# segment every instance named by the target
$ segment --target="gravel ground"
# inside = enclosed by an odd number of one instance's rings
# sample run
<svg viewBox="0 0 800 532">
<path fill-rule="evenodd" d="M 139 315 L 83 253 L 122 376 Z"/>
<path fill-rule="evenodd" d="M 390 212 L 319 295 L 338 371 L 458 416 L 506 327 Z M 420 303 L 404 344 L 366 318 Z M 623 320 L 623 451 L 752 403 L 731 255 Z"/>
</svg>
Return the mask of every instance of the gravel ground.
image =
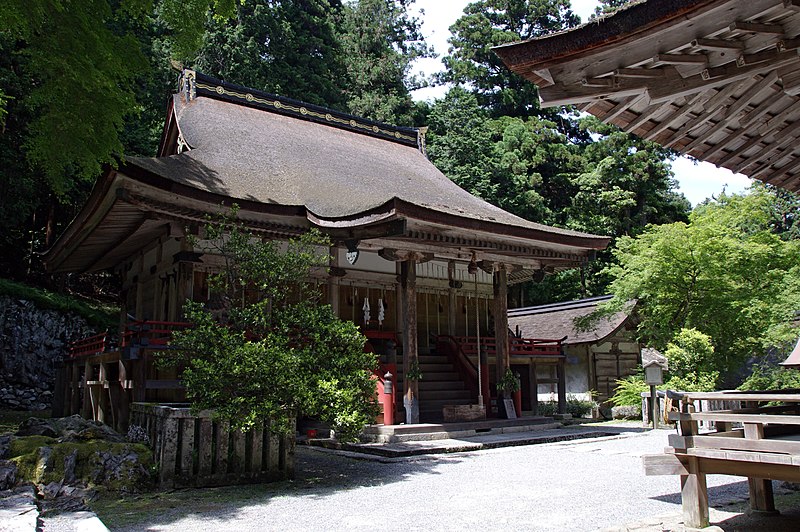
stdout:
<svg viewBox="0 0 800 532">
<path fill-rule="evenodd" d="M 181 490 L 168 495 L 140 499 L 138 507 L 107 505 L 96 510 L 111 530 L 243 531 L 248 530 L 465 530 L 533 530 L 582 531 L 612 528 L 619 530 L 671 529 L 679 523 L 680 499 L 678 477 L 645 477 L 640 456 L 662 451 L 667 442 L 667 429 L 619 437 L 500 449 L 385 462 L 358 459 L 313 448 L 297 447 L 297 480 L 275 484 L 211 490 Z M 708 477 L 710 505 L 724 509 L 748 496 L 746 479 L 716 475 Z"/>
</svg>

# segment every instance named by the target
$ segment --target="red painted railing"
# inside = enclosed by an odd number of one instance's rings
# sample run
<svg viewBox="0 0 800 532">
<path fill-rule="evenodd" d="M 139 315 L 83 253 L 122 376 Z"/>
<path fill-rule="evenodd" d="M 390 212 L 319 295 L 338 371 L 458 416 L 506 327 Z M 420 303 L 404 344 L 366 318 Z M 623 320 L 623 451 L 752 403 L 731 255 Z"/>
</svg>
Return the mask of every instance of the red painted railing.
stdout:
<svg viewBox="0 0 800 532">
<path fill-rule="evenodd" d="M 192 325 L 187 322 L 154 321 L 146 320 L 137 320 L 126 324 L 125 330 L 122 335 L 121 347 L 125 347 L 135 345 L 146 347 L 158 348 L 167 346 L 171 339 L 174 331 L 186 329 Z"/>
<path fill-rule="evenodd" d="M 177 322 L 138 320 L 127 323 L 121 337 L 120 347 L 122 348 L 134 345 L 155 348 L 162 348 L 167 346 L 174 331 L 185 329 L 191 325 L 186 322 Z M 108 331 L 75 341 L 69 345 L 67 358 L 75 358 L 99 354 L 112 350 L 113 345 L 110 340 Z"/>
<path fill-rule="evenodd" d="M 68 350 L 68 358 L 76 358 L 84 356 L 99 354 L 105 352 L 108 347 L 108 331 L 102 333 L 78 340 L 70 343 Z"/>
<path fill-rule="evenodd" d="M 509 347 L 511 357 L 554 357 L 552 358 L 564 357 L 562 342 L 566 339 L 566 337 L 559 339 L 545 339 L 523 338 L 509 337 Z M 454 337 L 454 340 L 458 343 L 465 354 L 477 357 L 478 351 L 478 341 L 477 337 Z M 480 337 L 480 343 L 488 355 L 493 355 L 496 353 L 496 341 L 494 337 Z"/>
</svg>

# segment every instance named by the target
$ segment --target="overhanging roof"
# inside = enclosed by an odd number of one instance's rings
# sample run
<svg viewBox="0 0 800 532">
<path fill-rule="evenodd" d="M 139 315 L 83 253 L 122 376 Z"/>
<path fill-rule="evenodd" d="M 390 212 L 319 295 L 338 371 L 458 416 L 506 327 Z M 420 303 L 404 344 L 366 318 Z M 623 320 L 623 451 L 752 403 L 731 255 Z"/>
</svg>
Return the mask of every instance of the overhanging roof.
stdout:
<svg viewBox="0 0 800 532">
<path fill-rule="evenodd" d="M 575 320 L 586 316 L 597 310 L 598 305 L 610 300 L 612 296 L 602 296 L 580 300 L 515 309 L 509 309 L 508 316 L 509 327 L 514 331 L 519 330 L 523 338 L 565 338 L 563 344 L 568 345 L 575 345 L 587 343 L 599 343 L 623 327 L 628 320 L 630 313 L 630 308 L 601 318 L 588 330 L 581 330 L 576 327 Z"/>
<path fill-rule="evenodd" d="M 86 206 L 44 258 L 49 269 L 56 271 L 83 271 L 111 267 L 146 242 L 165 232 L 173 235 L 189 222 L 203 221 L 203 215 L 235 202 L 241 206 L 240 215 L 251 224 L 278 235 L 294 234 L 314 226 L 338 239 L 390 238 L 404 243 L 426 243 L 431 254 L 442 248 L 482 251 L 500 256 L 535 259 L 540 266 L 567 267 L 586 260 L 608 244 L 609 238 L 550 227 L 519 218 L 464 191 L 445 176 L 425 157 L 423 137 L 414 129 L 381 124 L 225 83 L 187 70 L 181 91 L 171 102 L 158 158 L 128 158 L 118 170 L 110 170 L 99 180 Z"/>
<path fill-rule="evenodd" d="M 509 68 L 538 85 L 543 105 L 554 106 L 571 104 L 629 132 L 708 162 L 793 191 L 800 191 L 800 142 L 800 55 L 800 2 L 792 0 L 650 0 L 637 2 L 601 19 L 561 33 L 495 48 L 496 52 Z"/>
</svg>

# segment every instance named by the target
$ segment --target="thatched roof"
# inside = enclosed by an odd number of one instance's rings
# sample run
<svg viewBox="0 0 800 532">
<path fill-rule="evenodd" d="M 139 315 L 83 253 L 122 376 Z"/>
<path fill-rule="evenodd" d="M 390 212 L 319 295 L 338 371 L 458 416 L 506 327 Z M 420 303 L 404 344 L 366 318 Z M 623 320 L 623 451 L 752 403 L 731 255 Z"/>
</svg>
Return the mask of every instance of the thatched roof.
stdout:
<svg viewBox="0 0 800 532">
<path fill-rule="evenodd" d="M 608 16 L 565 32 L 494 48 L 508 67 L 537 85 L 544 106 L 573 105 L 627 131 L 705 161 L 793 191 L 800 190 L 800 156 L 795 149 L 800 139 L 800 14 L 796 2 L 769 0 L 650 0 L 636 2 Z"/>
<path fill-rule="evenodd" d="M 462 190 L 435 167 L 424 154 L 424 136 L 418 129 L 394 127 L 216 80 L 188 70 L 182 78 L 182 90 L 172 98 L 157 158 L 128 158 L 118 170 L 109 170 L 98 182 L 86 206 L 44 259 L 53 271 L 81 271 L 111 267 L 166 230 L 171 235 L 224 205 L 240 204 L 240 217 L 260 230 L 284 237 L 317 226 L 336 240 L 382 239 L 382 246 L 434 254 L 445 249 L 457 254 L 488 253 L 489 260 L 511 259 L 524 268 L 564 268 L 579 264 L 607 245 L 610 238 L 545 226 L 510 214 Z"/>
<path fill-rule="evenodd" d="M 599 305 L 611 299 L 611 295 L 585 299 L 509 310 L 509 327 L 514 333 L 518 330 L 523 338 L 542 338 L 553 339 L 566 338 L 563 343 L 567 345 L 602 342 L 606 338 L 624 326 L 630 315 L 629 311 L 622 311 L 606 317 L 601 318 L 588 330 L 579 330 L 575 324 L 575 320 L 588 315 L 595 311 Z"/>
</svg>

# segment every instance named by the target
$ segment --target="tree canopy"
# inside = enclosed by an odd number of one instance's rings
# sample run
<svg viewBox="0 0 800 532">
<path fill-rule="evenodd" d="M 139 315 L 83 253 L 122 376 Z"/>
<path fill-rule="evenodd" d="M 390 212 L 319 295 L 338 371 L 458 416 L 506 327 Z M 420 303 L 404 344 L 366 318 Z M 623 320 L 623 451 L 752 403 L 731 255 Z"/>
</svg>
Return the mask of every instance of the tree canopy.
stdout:
<svg viewBox="0 0 800 532">
<path fill-rule="evenodd" d="M 611 266 L 613 300 L 610 306 L 615 308 L 632 299 L 638 300 L 641 319 L 639 331 L 645 342 L 663 350 L 683 328 L 693 328 L 710 337 L 714 350 L 713 369 L 720 372 L 724 383 L 734 383 L 741 377 L 738 373 L 746 360 L 753 356 L 763 356 L 769 348 L 797 338 L 790 323 L 800 305 L 800 241 L 783 238 L 772 223 L 775 219 L 776 193 L 758 185 L 749 195 L 724 195 L 697 208 L 690 217 L 689 223 L 679 222 L 650 227 L 638 237 L 621 237 L 614 252 L 618 264 Z"/>
</svg>

